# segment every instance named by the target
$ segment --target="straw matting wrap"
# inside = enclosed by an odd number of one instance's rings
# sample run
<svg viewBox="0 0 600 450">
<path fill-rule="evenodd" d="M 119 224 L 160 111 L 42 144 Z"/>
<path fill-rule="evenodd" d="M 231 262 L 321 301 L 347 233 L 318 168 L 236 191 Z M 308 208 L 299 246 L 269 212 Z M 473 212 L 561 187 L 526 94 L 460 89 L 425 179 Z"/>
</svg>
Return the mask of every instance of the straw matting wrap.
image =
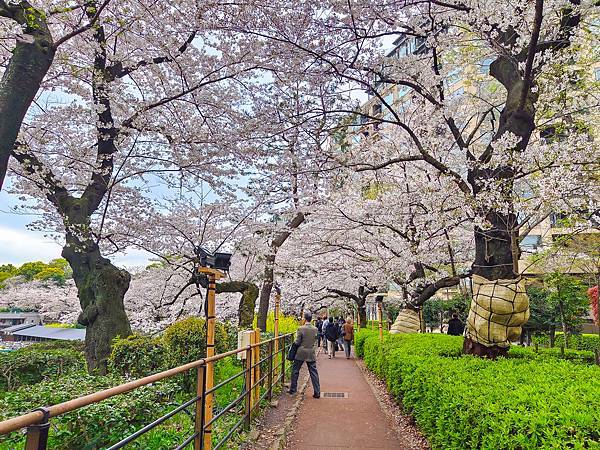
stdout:
<svg viewBox="0 0 600 450">
<path fill-rule="evenodd" d="M 420 330 L 420 319 L 419 314 L 417 311 L 410 309 L 402 309 L 399 313 L 395 321 L 390 330 L 390 334 L 411 333 L 418 333 Z"/>
<path fill-rule="evenodd" d="M 492 346 L 509 347 L 511 341 L 518 339 L 521 334 L 521 327 L 530 318 L 529 303 L 525 288 L 524 282 L 521 278 L 512 280 L 503 279 L 491 281 L 474 274 L 472 278 L 473 290 L 473 297 L 467 322 L 467 337 L 476 342 L 488 347 Z"/>
</svg>

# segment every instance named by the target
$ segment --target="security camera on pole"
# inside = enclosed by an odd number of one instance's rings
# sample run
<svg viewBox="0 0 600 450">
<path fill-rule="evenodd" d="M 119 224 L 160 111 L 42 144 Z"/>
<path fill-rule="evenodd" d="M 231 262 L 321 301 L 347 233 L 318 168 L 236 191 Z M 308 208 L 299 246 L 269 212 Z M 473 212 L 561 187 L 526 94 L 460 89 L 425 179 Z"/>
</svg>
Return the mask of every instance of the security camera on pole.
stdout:
<svg viewBox="0 0 600 450">
<path fill-rule="evenodd" d="M 215 355 L 215 326 L 216 316 L 215 309 L 216 280 L 224 277 L 230 266 L 231 262 L 231 254 L 227 253 L 211 253 L 200 247 L 196 247 L 196 255 L 199 263 L 198 272 L 207 276 L 207 294 L 205 304 L 205 310 L 207 327 L 206 342 L 206 357 L 209 358 Z M 205 395 L 204 410 L 204 423 L 208 423 L 212 420 L 213 412 L 213 393 Z M 214 362 L 209 362 L 206 366 L 206 373 L 204 378 L 205 386 L 205 392 L 211 390 L 214 385 Z M 206 425 L 203 431 L 203 449 L 210 450 L 212 445 L 212 425 Z M 197 440 L 201 437 L 198 435 Z M 196 430 L 197 433 L 201 430 Z"/>
</svg>

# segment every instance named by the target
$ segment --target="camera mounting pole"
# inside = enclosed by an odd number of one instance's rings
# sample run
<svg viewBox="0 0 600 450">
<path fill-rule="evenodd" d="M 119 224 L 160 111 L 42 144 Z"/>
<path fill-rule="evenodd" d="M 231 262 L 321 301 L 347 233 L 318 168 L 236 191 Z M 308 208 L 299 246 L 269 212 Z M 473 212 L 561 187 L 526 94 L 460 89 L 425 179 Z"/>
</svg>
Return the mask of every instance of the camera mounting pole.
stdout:
<svg viewBox="0 0 600 450">
<path fill-rule="evenodd" d="M 224 273 L 217 269 L 206 267 L 199 267 L 198 272 L 206 275 L 208 279 L 206 316 L 207 324 L 206 353 L 206 357 L 209 358 L 215 355 L 215 332 L 216 310 L 215 304 L 216 302 L 216 280 L 225 277 Z M 214 385 L 214 363 L 210 362 L 206 364 L 205 387 L 205 392 L 211 390 Z M 212 419 L 213 413 L 213 392 L 205 396 L 204 410 L 205 412 L 205 423 L 209 423 Z M 212 425 L 207 425 L 204 430 L 203 435 L 204 444 L 203 449 L 210 450 L 212 445 Z"/>
<path fill-rule="evenodd" d="M 276 284 L 275 287 L 275 298 L 274 321 L 274 339 L 275 337 L 274 346 L 274 352 L 277 356 L 279 350 L 278 347 L 279 343 L 278 339 L 279 333 L 279 320 L 280 310 L 281 294 L 281 290 L 280 286 Z M 282 355 L 282 358 L 286 356 Z"/>
</svg>

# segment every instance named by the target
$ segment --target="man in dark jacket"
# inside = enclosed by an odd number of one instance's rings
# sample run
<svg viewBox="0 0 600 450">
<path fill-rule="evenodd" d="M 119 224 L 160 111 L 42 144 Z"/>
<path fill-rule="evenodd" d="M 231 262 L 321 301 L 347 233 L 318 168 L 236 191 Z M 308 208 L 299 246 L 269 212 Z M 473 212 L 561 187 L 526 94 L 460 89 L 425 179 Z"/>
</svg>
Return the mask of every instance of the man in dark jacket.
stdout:
<svg viewBox="0 0 600 450">
<path fill-rule="evenodd" d="M 448 325 L 448 329 L 447 334 L 456 336 L 460 336 L 463 335 L 464 329 L 464 325 L 460 319 L 458 318 L 458 314 L 454 313 L 452 315 L 452 319 L 449 320 Z"/>
<path fill-rule="evenodd" d="M 323 337 L 323 321 L 321 317 L 320 316 L 317 320 L 315 325 L 316 325 L 318 331 L 318 335 L 317 338 L 318 339 L 317 344 L 317 348 L 320 348 Z"/>
<path fill-rule="evenodd" d="M 292 371 L 290 387 L 288 393 L 292 394 L 296 393 L 300 369 L 303 363 L 306 362 L 310 376 L 313 389 L 313 398 L 320 398 L 320 385 L 318 373 L 316 365 L 316 357 L 315 353 L 318 331 L 316 327 L 311 324 L 312 316 L 311 312 L 306 312 L 304 316 L 306 323 L 297 329 L 295 344 L 299 346 L 292 366 Z"/>
<path fill-rule="evenodd" d="M 329 358 L 335 358 L 336 345 L 336 341 L 340 336 L 341 332 L 339 327 L 335 320 L 330 320 L 325 330 L 325 336 L 328 342 L 328 346 Z"/>
</svg>

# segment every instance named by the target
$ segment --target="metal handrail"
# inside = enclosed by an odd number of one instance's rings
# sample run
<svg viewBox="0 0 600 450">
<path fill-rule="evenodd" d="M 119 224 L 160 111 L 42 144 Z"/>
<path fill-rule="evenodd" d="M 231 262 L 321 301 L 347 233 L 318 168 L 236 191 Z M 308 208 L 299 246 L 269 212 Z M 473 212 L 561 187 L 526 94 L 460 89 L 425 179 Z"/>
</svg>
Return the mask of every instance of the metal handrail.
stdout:
<svg viewBox="0 0 600 450">
<path fill-rule="evenodd" d="M 202 367 L 208 363 L 212 363 L 222 359 L 275 341 L 276 340 L 283 339 L 295 333 L 289 333 L 280 336 L 256 343 L 207 358 L 198 360 L 126 383 L 64 402 L 44 408 L 40 408 L 28 413 L 0 422 L 0 435 L 5 434 L 30 426 L 42 423 L 50 418 L 58 416 L 104 400 L 114 396 L 129 392 L 140 387 L 168 378 L 175 376 L 194 368 Z"/>
</svg>

